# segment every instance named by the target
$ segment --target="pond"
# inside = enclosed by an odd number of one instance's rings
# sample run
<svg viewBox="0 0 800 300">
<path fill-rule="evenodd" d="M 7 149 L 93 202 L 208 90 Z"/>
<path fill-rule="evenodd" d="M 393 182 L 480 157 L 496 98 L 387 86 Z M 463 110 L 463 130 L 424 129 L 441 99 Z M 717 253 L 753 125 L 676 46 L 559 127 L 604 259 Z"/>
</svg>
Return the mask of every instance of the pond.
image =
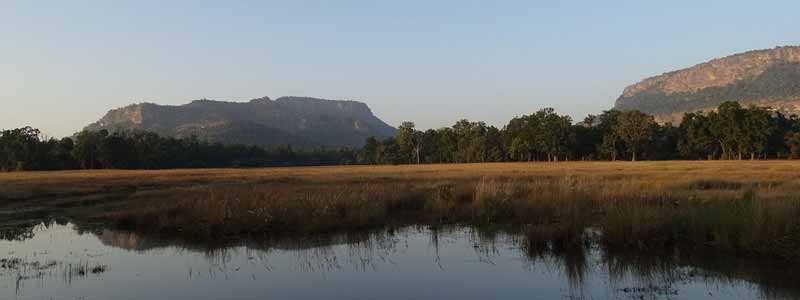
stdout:
<svg viewBox="0 0 800 300">
<path fill-rule="evenodd" d="M 581 245 L 573 249 L 531 248 L 522 237 L 511 233 L 487 232 L 467 227 L 438 228 L 414 227 L 365 233 L 272 241 L 247 241 L 226 245 L 204 246 L 139 235 L 131 232 L 104 230 L 81 231 L 72 223 L 37 225 L 27 234 L 0 240 L 0 299 L 798 299 L 800 292 L 793 270 L 780 270 L 781 264 L 755 263 L 723 259 L 705 264 L 696 264 L 677 255 L 665 256 L 628 255 L 612 253 L 596 245 Z"/>
</svg>

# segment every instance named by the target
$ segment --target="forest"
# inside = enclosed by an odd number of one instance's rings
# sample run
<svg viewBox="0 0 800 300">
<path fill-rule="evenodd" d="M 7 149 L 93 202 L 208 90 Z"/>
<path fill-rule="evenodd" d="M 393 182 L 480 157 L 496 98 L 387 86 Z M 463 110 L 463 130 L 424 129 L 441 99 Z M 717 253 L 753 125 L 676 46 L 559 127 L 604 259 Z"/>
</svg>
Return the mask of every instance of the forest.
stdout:
<svg viewBox="0 0 800 300">
<path fill-rule="evenodd" d="M 630 160 L 730 160 L 753 159 L 791 159 L 800 157 L 800 119 L 796 116 L 786 116 L 767 107 L 743 107 L 736 102 L 723 102 L 716 111 L 701 113 L 686 113 L 679 125 L 657 123 L 652 116 L 635 110 L 627 111 L 609 110 L 597 115 L 590 115 L 580 122 L 574 122 L 569 116 L 556 113 L 552 108 L 542 109 L 532 114 L 514 117 L 501 129 L 482 122 L 460 120 L 450 127 L 419 131 L 412 122 L 403 122 L 395 137 L 384 139 L 368 138 L 361 149 L 293 149 L 291 145 L 267 148 L 249 145 L 227 145 L 205 142 L 195 137 L 180 139 L 165 137 L 149 132 L 131 132 L 85 131 L 60 140 L 43 138 L 39 130 L 29 127 L 0 131 L 0 169 L 4 171 L 89 169 L 147 169 L 300 166 L 322 165 L 467 163 L 521 161 Z"/>
<path fill-rule="evenodd" d="M 724 102 L 714 112 L 700 113 L 686 113 L 678 126 L 669 123 L 660 125 L 651 116 L 636 110 L 628 111 L 609 110 L 597 115 L 590 115 L 576 124 L 569 116 L 557 114 L 552 108 L 542 109 L 532 114 L 515 117 L 501 129 L 478 122 L 461 120 L 451 127 L 435 130 L 417 131 L 413 123 L 407 122 L 400 125 L 397 137 L 384 140 L 368 139 L 359 156 L 359 162 L 375 164 L 431 163 L 463 163 L 517 161 L 616 160 L 684 160 L 780 159 L 800 157 L 800 119 L 772 111 L 766 107 L 742 107 L 736 102 Z"/>
<path fill-rule="evenodd" d="M 354 164 L 357 151 L 349 149 L 306 149 L 296 150 L 289 146 L 267 148 L 249 145 L 228 145 L 204 142 L 195 137 L 182 139 L 163 137 L 151 132 L 134 132 L 82 131 L 74 136 L 61 139 L 42 139 L 40 131 L 29 127 L 0 131 L 0 169 L 7 171 L 22 170 L 116 169 L 165 169 L 188 168 L 230 168 Z"/>
</svg>

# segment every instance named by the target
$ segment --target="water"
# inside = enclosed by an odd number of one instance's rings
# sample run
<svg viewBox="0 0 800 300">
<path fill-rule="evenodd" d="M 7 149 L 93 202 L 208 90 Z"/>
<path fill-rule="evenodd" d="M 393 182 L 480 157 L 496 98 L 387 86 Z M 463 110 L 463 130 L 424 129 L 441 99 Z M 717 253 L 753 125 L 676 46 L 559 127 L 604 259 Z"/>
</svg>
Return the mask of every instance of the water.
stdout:
<svg viewBox="0 0 800 300">
<path fill-rule="evenodd" d="M 526 246 L 524 239 L 511 234 L 487 233 L 468 228 L 455 228 L 440 230 L 413 227 L 392 231 L 276 241 L 246 242 L 226 247 L 206 247 L 110 230 L 80 233 L 73 224 L 40 226 L 17 240 L 0 239 L 0 299 L 797 299 L 798 292 L 791 274 L 761 263 L 753 265 L 724 260 L 719 268 L 704 268 L 683 264 L 676 258 L 614 256 L 599 248 L 589 245 L 568 250 L 533 250 Z"/>
</svg>

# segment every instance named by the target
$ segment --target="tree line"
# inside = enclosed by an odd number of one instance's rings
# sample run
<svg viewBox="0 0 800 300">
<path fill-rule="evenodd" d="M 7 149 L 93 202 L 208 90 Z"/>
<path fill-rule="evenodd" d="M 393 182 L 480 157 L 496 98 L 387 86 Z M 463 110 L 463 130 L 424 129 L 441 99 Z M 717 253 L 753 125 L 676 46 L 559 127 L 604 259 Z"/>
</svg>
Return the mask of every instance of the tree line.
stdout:
<svg viewBox="0 0 800 300">
<path fill-rule="evenodd" d="M 800 157 L 800 120 L 796 115 L 788 116 L 765 107 L 742 107 L 738 102 L 723 102 L 716 111 L 685 114 L 680 125 L 656 123 L 654 117 L 635 110 L 627 111 L 609 110 L 597 115 L 590 115 L 576 124 L 569 116 L 557 114 L 552 108 L 546 108 L 529 115 L 515 117 L 501 129 L 478 122 L 461 120 L 451 127 L 434 130 L 418 131 L 413 122 L 405 122 L 399 128 L 397 136 L 383 140 L 368 138 L 358 157 L 359 162 L 370 164 L 443 163 L 462 163 L 520 161 L 609 160 L 624 160 L 723 159 L 780 159 Z"/>
<path fill-rule="evenodd" d="M 151 132 L 110 132 L 106 130 L 94 131 L 82 131 L 74 136 L 58 140 L 42 138 L 39 130 L 27 127 L 17 129 L 0 131 L 0 170 L 6 171 L 25 170 L 111 169 L 155 169 L 290 166 L 333 165 L 356 163 L 357 151 L 352 149 L 294 149 L 290 146 L 265 148 L 256 146 L 240 145 L 225 145 L 218 143 L 207 143 L 195 137 L 178 139 L 160 136 Z"/>
<path fill-rule="evenodd" d="M 29 127 L 0 131 L 0 170 L 141 169 L 247 167 L 371 164 L 468 163 L 515 161 L 619 160 L 724 159 L 773 159 L 800 158 L 800 120 L 796 115 L 788 116 L 764 107 L 743 107 L 736 102 L 724 102 L 714 111 L 702 113 L 686 113 L 679 125 L 657 123 L 654 117 L 635 110 L 627 111 L 609 110 L 597 115 L 590 115 L 576 124 L 569 116 L 557 114 L 552 108 L 542 109 L 532 114 L 515 117 L 501 129 L 482 122 L 460 120 L 450 127 L 419 131 L 411 121 L 402 123 L 396 136 L 384 139 L 368 138 L 361 149 L 294 149 L 290 146 L 270 147 L 209 143 L 194 137 L 180 139 L 160 136 L 151 132 L 135 132 L 83 131 L 74 136 L 58 140 L 42 138 L 40 131 Z"/>
</svg>

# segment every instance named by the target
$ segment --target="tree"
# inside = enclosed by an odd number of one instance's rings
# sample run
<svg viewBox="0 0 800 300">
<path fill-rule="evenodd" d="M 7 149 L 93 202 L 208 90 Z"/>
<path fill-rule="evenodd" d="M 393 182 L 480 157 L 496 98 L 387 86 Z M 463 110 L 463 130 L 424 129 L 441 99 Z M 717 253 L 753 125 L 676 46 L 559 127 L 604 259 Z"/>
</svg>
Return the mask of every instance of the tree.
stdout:
<svg viewBox="0 0 800 300">
<path fill-rule="evenodd" d="M 463 118 L 453 125 L 452 130 L 455 135 L 456 143 L 455 162 L 471 163 L 474 162 L 481 162 L 485 161 L 487 148 L 485 136 L 488 129 L 484 122 L 471 122 Z"/>
<path fill-rule="evenodd" d="M 742 125 L 744 122 L 745 114 L 739 103 L 735 102 L 724 102 L 718 107 L 717 112 L 713 112 L 709 113 L 710 125 L 711 132 L 719 143 L 723 159 L 732 159 L 735 157 L 742 158 L 742 151 L 744 150 Z"/>
<path fill-rule="evenodd" d="M 558 115 L 553 108 L 544 108 L 533 114 L 513 118 L 504 128 L 504 144 L 512 159 L 521 160 L 528 160 L 537 159 L 542 156 L 548 161 L 558 161 L 560 157 L 567 158 L 573 153 L 576 146 L 576 137 L 571 118 L 567 116 Z"/>
<path fill-rule="evenodd" d="M 576 144 L 575 137 L 575 132 L 573 131 L 571 118 L 568 116 L 561 116 L 555 113 L 553 108 L 545 108 L 536 113 L 537 117 L 540 121 L 541 127 L 538 131 L 537 138 L 540 151 L 546 154 L 548 161 L 558 161 L 560 157 L 565 157 L 569 154 Z"/>
<path fill-rule="evenodd" d="M 766 149 L 770 137 L 777 127 L 770 112 L 765 108 L 752 106 L 744 111 L 744 123 L 742 126 L 740 141 L 740 148 L 744 151 L 749 151 L 751 160 L 755 159 L 757 154 L 760 156 Z"/>
<path fill-rule="evenodd" d="M 679 133 L 677 148 L 680 154 L 684 158 L 696 158 L 711 159 L 716 156 L 719 151 L 719 145 L 715 140 L 714 136 L 711 130 L 711 126 L 709 118 L 702 114 L 692 113 L 685 113 L 678 129 Z"/>
<path fill-rule="evenodd" d="M 484 141 L 486 144 L 486 161 L 497 162 L 504 161 L 506 156 L 505 148 L 503 145 L 503 136 L 501 130 L 493 126 L 489 126 L 485 132 Z"/>
<path fill-rule="evenodd" d="M 379 149 L 379 143 L 375 137 L 371 136 L 371 137 L 367 138 L 364 146 L 363 146 L 359 160 L 360 162 L 368 164 L 374 164 L 378 163 L 377 157 Z"/>
<path fill-rule="evenodd" d="M 673 126 L 672 123 L 667 123 L 663 125 L 655 124 L 654 136 L 649 148 L 644 152 L 648 155 L 646 159 L 655 160 L 669 160 L 679 158 L 677 151 L 677 147 L 680 131 L 677 127 Z"/>
<path fill-rule="evenodd" d="M 523 161 L 529 161 L 533 159 L 535 136 L 538 130 L 538 122 L 535 118 L 535 116 L 514 117 L 503 129 L 503 139 L 505 142 L 505 148 L 508 150 L 512 160 Z"/>
<path fill-rule="evenodd" d="M 800 158 L 800 132 L 790 132 L 785 136 L 785 141 L 789 149 L 789 157 L 792 159 L 796 159 Z"/>
<path fill-rule="evenodd" d="M 457 160 L 458 138 L 455 132 L 452 128 L 445 127 L 437 130 L 437 137 L 438 135 L 437 144 L 437 150 L 436 152 L 440 163 L 453 163 L 458 162 Z"/>
<path fill-rule="evenodd" d="M 574 132 L 576 142 L 573 150 L 573 154 L 576 159 L 585 160 L 591 160 L 597 157 L 595 153 L 597 144 L 600 139 L 597 139 L 591 126 L 592 123 L 588 123 L 584 121 L 584 122 L 572 126 L 572 132 Z M 594 116 L 590 115 L 587 119 Z"/>
<path fill-rule="evenodd" d="M 413 122 L 403 122 L 398 128 L 396 137 L 396 141 L 398 145 L 399 151 L 399 155 L 405 163 L 411 163 L 413 160 L 413 156 L 415 125 Z"/>
<path fill-rule="evenodd" d="M 653 117 L 636 110 L 621 112 L 617 119 L 617 123 L 614 130 L 617 136 L 624 141 L 628 151 L 631 155 L 631 160 L 636 162 L 637 153 L 643 148 L 652 140 L 656 124 Z"/>
<path fill-rule="evenodd" d="M 513 160 L 521 161 L 530 160 L 531 147 L 527 140 L 521 137 L 517 136 L 518 137 L 514 137 L 509 148 L 509 154 Z"/>
<path fill-rule="evenodd" d="M 108 135 L 102 134 L 97 147 L 97 161 L 101 164 L 103 168 L 110 169 L 123 169 L 132 168 L 138 165 L 136 160 L 138 160 L 132 140 L 127 133 L 118 131 Z M 187 155 L 187 151 L 181 151 L 179 157 L 183 157 Z M 186 146 L 182 148 L 188 150 Z"/>
<path fill-rule="evenodd" d="M 396 139 L 400 150 L 400 154 L 403 159 L 407 159 L 408 162 L 419 164 L 421 160 L 420 156 L 421 152 L 423 136 L 422 132 L 416 131 L 414 122 L 403 122 L 401 126 L 399 126 Z"/>
<path fill-rule="evenodd" d="M 432 163 L 441 162 L 441 159 L 439 158 L 437 150 L 443 146 L 439 145 L 439 141 L 440 143 L 439 131 L 431 129 L 429 129 L 424 132 L 419 132 L 419 136 L 420 144 L 425 146 L 421 147 L 419 156 L 420 156 L 422 161 L 426 163 Z"/>
<path fill-rule="evenodd" d="M 100 166 L 99 159 L 102 140 L 108 135 L 108 130 L 102 130 L 97 132 L 83 131 L 76 135 L 76 142 L 72 154 L 82 169 L 94 169 Z"/>
<path fill-rule="evenodd" d="M 400 148 L 395 138 L 390 137 L 384 140 L 379 148 L 379 162 L 385 164 L 399 164 L 407 161 L 403 159 Z"/>
<path fill-rule="evenodd" d="M 40 140 L 40 130 L 29 127 L 17 128 L 19 129 L 5 130 L 0 133 L 0 170 L 25 170 L 35 163 L 35 156 Z"/>
<path fill-rule="evenodd" d="M 597 116 L 589 116 L 584 122 L 590 126 L 591 130 L 590 137 L 591 135 L 596 144 L 598 157 L 609 159 L 615 162 L 619 154 L 624 148 L 624 143 L 620 139 L 615 130 L 618 122 L 618 118 L 621 112 L 617 110 L 608 110 Z"/>
<path fill-rule="evenodd" d="M 616 161 L 618 156 L 620 152 L 620 148 L 622 144 L 619 137 L 616 133 L 612 131 L 603 135 L 602 142 L 598 147 L 598 151 L 606 157 L 612 161 Z"/>
</svg>

